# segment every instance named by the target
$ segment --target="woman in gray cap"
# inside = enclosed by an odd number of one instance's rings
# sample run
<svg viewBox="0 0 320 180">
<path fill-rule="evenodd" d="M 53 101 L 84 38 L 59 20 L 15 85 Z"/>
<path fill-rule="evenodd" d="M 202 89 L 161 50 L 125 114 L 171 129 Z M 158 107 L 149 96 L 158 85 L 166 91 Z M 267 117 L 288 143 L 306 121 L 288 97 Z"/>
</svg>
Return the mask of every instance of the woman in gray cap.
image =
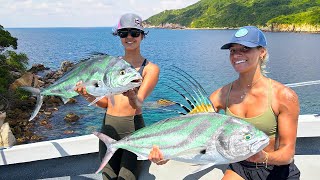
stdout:
<svg viewBox="0 0 320 180">
<path fill-rule="evenodd" d="M 143 78 L 143 82 L 139 88 L 123 93 L 124 94 L 114 96 L 114 102 L 113 104 L 109 98 L 104 98 L 96 103 L 99 106 L 107 109 L 104 119 L 104 122 L 101 128 L 101 132 L 116 140 L 119 140 L 135 131 L 145 126 L 142 114 L 142 110 L 141 106 L 143 102 L 151 93 L 157 84 L 160 72 L 159 67 L 142 56 L 140 50 L 140 44 L 146 34 L 143 26 L 141 17 L 135 14 L 130 13 L 122 15 L 113 33 L 115 36 L 119 36 L 125 51 L 123 58 L 125 60 L 138 70 Z M 137 157 L 135 154 L 128 151 L 119 149 L 113 156 L 102 171 L 103 179 L 124 179 L 128 180 L 138 179 L 137 174 Z M 94 101 L 94 97 L 86 93 L 85 88 L 79 86 L 75 90 L 84 96 L 89 101 Z M 99 144 L 99 152 L 101 161 L 106 152 L 106 146 L 100 139 Z"/>
<path fill-rule="evenodd" d="M 259 129 L 266 133 L 270 137 L 269 145 L 260 152 L 244 161 L 230 164 L 225 172 L 223 180 L 240 180 L 244 179 L 249 180 L 284 180 L 286 179 L 295 180 L 300 178 L 300 172 L 294 163 L 294 159 L 297 131 L 298 118 L 300 110 L 298 96 L 293 90 L 276 81 L 266 77 L 264 68 L 268 57 L 266 37 L 263 32 L 256 27 L 252 26 L 245 26 L 236 31 L 233 35 L 230 42 L 222 46 L 221 49 L 229 49 L 230 53 L 230 62 L 232 66 L 239 75 L 237 79 L 213 92 L 209 97 L 214 106 L 216 111 L 224 110 L 227 115 L 234 116 L 244 120 L 253 124 Z M 149 155 L 149 159 L 158 164 L 165 164 L 168 160 L 164 160 L 159 148 L 154 147 Z"/>
</svg>

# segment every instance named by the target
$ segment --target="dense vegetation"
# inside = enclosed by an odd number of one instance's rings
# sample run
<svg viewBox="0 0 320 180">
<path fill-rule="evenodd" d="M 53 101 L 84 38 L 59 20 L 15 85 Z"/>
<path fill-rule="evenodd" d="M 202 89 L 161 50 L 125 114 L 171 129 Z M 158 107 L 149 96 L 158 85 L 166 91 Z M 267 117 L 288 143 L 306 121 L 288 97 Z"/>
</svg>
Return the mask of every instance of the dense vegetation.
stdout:
<svg viewBox="0 0 320 180">
<path fill-rule="evenodd" d="M 13 50 L 16 50 L 18 45 L 17 42 L 17 38 L 11 36 L 11 35 L 8 31 L 4 30 L 4 27 L 0 25 L 0 94 L 6 94 L 8 91 L 9 86 L 15 79 L 15 75 L 21 73 L 25 71 L 28 64 L 28 59 L 25 53 L 17 53 Z"/>
<path fill-rule="evenodd" d="M 168 23 L 178 24 L 192 28 L 203 28 L 210 27 L 208 28 L 221 27 L 238 27 L 246 25 L 268 26 L 272 23 L 279 24 L 295 24 L 299 25 L 303 24 L 316 25 L 320 25 L 320 0 L 201 0 L 198 2 L 185 8 L 177 10 L 167 10 L 162 12 L 147 19 L 145 23 L 157 26 Z"/>
</svg>

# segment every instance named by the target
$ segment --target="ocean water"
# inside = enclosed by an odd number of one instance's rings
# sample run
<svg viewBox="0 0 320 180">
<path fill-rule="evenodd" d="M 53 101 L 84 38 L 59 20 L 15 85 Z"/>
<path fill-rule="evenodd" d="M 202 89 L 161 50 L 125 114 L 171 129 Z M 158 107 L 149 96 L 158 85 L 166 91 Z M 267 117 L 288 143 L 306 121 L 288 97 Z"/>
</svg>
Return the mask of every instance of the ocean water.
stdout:
<svg viewBox="0 0 320 180">
<path fill-rule="evenodd" d="M 161 70 L 160 80 L 157 86 L 144 105 L 144 118 L 147 125 L 151 124 L 168 117 L 177 116 L 177 112 L 164 110 L 164 108 L 155 106 L 155 101 L 162 99 L 169 99 L 186 104 L 180 95 L 165 85 L 176 86 L 169 78 L 173 76 L 181 76 L 173 71 L 176 66 L 187 72 L 200 83 L 208 94 L 238 77 L 229 63 L 228 50 L 219 50 L 221 46 L 229 40 L 234 30 L 180 30 L 158 29 L 148 29 L 149 33 L 142 43 L 141 50 L 144 57 L 160 66 Z M 68 60 L 76 62 L 86 57 L 93 52 L 103 52 L 115 56 L 123 55 L 124 51 L 118 37 L 111 35 L 111 28 L 9 28 L 8 30 L 13 36 L 18 38 L 18 52 L 26 53 L 29 58 L 30 65 L 40 63 L 54 70 L 58 69 L 63 61 Z M 292 33 L 277 33 L 265 32 L 268 41 L 269 61 L 267 65 L 268 76 L 285 84 L 316 80 L 320 79 L 319 69 L 320 65 L 318 42 L 320 42 L 320 34 Z M 94 130 L 99 130 L 105 109 L 87 105 L 83 98 L 77 97 L 78 104 L 67 104 L 59 107 L 59 111 L 54 113 L 50 121 L 53 127 L 51 130 L 38 125 L 35 131 L 49 140 L 89 134 Z M 320 85 L 313 85 L 293 88 L 298 94 L 301 107 L 301 114 L 312 114 L 319 113 L 320 105 Z M 81 117 L 79 121 L 74 123 L 66 123 L 62 118 L 69 112 L 74 112 Z M 178 107 L 173 106 L 165 109 L 184 111 Z M 70 129 L 75 133 L 67 135 L 62 132 Z"/>
</svg>

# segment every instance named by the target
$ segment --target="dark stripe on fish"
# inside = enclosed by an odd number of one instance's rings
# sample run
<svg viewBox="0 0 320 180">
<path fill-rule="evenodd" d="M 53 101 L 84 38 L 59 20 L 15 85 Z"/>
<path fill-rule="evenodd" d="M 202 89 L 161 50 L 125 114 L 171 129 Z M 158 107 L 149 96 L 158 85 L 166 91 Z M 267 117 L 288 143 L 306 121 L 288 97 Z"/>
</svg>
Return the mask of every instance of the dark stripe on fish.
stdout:
<svg viewBox="0 0 320 180">
<path fill-rule="evenodd" d="M 188 137 L 201 137 L 201 135 L 202 134 L 205 133 L 208 128 L 211 127 L 211 122 L 208 120 L 204 120 L 199 124 L 194 127 L 192 131 L 187 137 L 188 138 L 184 140 L 177 144 L 169 146 L 161 146 L 161 149 L 167 149 L 165 150 L 172 149 L 177 149 L 182 147 L 186 147 L 188 144 L 192 144 L 192 143 Z M 189 125 L 191 125 L 190 122 L 195 123 L 194 121 L 189 121 L 188 123 L 184 124 L 178 128 L 176 129 L 170 129 L 170 132 L 166 131 L 165 134 L 162 132 L 157 134 L 156 136 L 171 135 L 172 133 L 176 133 L 180 130 L 182 130 L 186 128 L 188 128 Z M 140 146 L 136 144 L 131 144 L 136 148 L 140 148 L 138 149 L 147 148 L 151 148 L 149 147 Z M 149 136 L 144 136 L 147 137 L 156 137 L 153 135 Z M 139 138 L 138 138 L 134 140 L 141 139 Z M 199 132 L 201 133 L 201 134 L 200 135 Z"/>
<path fill-rule="evenodd" d="M 206 133 L 206 131 L 210 126 L 211 128 L 211 122 L 207 120 L 205 120 L 203 121 L 195 127 L 191 133 L 186 137 L 199 137 L 197 138 L 201 137 L 202 134 Z M 180 147 L 184 147 L 189 144 L 192 143 L 189 138 L 188 138 L 183 141 L 179 143 L 174 145 L 175 146 L 163 146 L 160 148 L 165 149 L 163 148 L 167 149 L 170 149 Z"/>
<path fill-rule="evenodd" d="M 124 138 L 125 141 L 127 139 L 130 138 L 131 141 L 134 141 L 142 139 L 147 138 L 158 136 L 162 136 L 163 135 L 163 131 L 159 132 L 147 134 L 139 137 L 133 137 Z M 178 131 L 184 129 L 184 128 L 189 126 L 191 123 L 195 123 L 191 121 L 188 121 L 188 122 L 181 125 L 177 127 L 176 126 L 168 129 L 166 130 L 166 134 L 176 133 Z"/>
</svg>

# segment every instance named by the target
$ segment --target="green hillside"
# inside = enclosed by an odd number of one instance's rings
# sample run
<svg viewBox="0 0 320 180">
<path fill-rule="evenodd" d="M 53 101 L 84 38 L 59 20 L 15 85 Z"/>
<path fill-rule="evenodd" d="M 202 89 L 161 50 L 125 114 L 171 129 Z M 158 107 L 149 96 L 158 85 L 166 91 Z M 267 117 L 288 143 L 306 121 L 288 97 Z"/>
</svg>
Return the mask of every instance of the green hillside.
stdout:
<svg viewBox="0 0 320 180">
<path fill-rule="evenodd" d="M 191 28 L 213 28 L 234 27 L 238 27 L 248 25 L 265 26 L 269 26 L 272 24 L 294 24 L 298 25 L 307 24 L 313 26 L 320 26 L 320 0 L 202 0 L 194 4 L 185 8 L 176 10 L 167 10 L 148 18 L 145 22 L 150 25 L 157 26 L 168 23 L 179 24 L 179 25 Z"/>
</svg>

